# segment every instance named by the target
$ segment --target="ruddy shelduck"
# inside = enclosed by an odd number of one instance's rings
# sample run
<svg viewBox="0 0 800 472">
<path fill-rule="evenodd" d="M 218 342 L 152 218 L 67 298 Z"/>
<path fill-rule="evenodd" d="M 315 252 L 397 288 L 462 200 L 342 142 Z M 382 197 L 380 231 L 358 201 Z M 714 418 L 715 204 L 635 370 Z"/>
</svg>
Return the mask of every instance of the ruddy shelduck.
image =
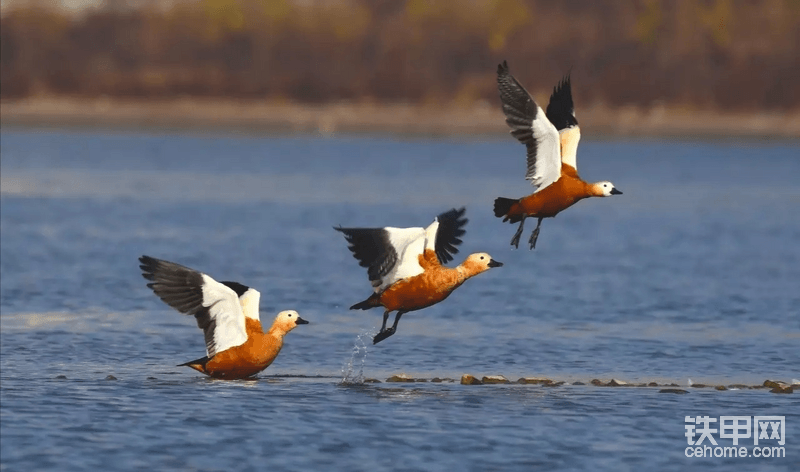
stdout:
<svg viewBox="0 0 800 472">
<path fill-rule="evenodd" d="M 293 310 L 281 311 L 277 316 L 268 332 L 264 334 L 259 317 L 260 292 L 236 282 L 218 282 L 209 276 L 181 265 L 147 256 L 139 257 L 143 277 L 152 282 L 147 284 L 163 302 L 182 313 L 195 316 L 198 325 L 204 332 L 207 356 L 179 365 L 187 366 L 213 378 L 231 380 L 251 377 L 265 369 L 276 359 L 283 345 L 283 337 L 298 325 L 308 323 Z"/>
<path fill-rule="evenodd" d="M 442 265 L 452 260 L 458 249 L 467 219 L 463 217 L 465 208 L 441 213 L 428 228 L 417 227 L 409 228 L 333 228 L 343 233 L 354 256 L 362 267 L 366 267 L 375 292 L 367 299 L 354 305 L 350 309 L 368 309 L 381 306 L 385 308 L 381 329 L 373 339 L 373 345 L 395 334 L 400 317 L 407 312 L 422 309 L 443 301 L 469 278 L 503 264 L 494 260 L 486 253 L 471 254 L 463 263 L 453 269 Z M 398 311 L 392 327 L 386 328 L 388 317 L 391 311 Z"/>
<path fill-rule="evenodd" d="M 526 177 L 536 189 L 533 194 L 519 199 L 497 198 L 494 203 L 494 215 L 512 223 L 520 222 L 519 226 L 510 244 L 518 248 L 525 218 L 538 217 L 538 223 L 529 240 L 530 249 L 535 248 L 543 218 L 554 217 L 580 200 L 590 197 L 605 197 L 622 194 L 610 181 L 603 181 L 591 184 L 582 180 L 577 174 L 576 153 L 581 133 L 574 112 L 569 74 L 554 88 L 546 113 L 537 105 L 530 95 L 509 72 L 508 64 L 504 61 L 498 68 L 498 85 L 503 110 L 512 135 L 527 147 L 527 170 Z"/>
</svg>

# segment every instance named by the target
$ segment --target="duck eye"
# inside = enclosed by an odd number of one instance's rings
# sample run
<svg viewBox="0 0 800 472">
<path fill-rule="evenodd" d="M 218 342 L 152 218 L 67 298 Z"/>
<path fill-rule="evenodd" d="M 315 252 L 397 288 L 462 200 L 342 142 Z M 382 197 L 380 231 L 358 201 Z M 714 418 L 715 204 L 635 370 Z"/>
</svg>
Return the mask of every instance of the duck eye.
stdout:
<svg viewBox="0 0 800 472">
<path fill-rule="evenodd" d="M 484 256 L 480 256 L 480 259 L 483 260 L 484 260 Z"/>
</svg>

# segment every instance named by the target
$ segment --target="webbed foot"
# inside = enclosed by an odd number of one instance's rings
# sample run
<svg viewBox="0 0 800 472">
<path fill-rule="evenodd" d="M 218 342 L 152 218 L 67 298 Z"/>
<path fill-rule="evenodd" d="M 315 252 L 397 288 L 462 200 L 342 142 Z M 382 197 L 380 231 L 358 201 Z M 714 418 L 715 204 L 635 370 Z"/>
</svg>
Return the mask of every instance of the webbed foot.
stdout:
<svg viewBox="0 0 800 472">
<path fill-rule="evenodd" d="M 373 337 L 373 345 L 395 334 L 395 328 L 391 327 L 381 331 Z"/>
<path fill-rule="evenodd" d="M 539 232 L 539 228 L 537 225 L 537 228 L 533 231 L 529 240 L 530 248 L 532 251 L 535 247 L 536 243 L 538 239 Z"/>
<path fill-rule="evenodd" d="M 520 222 L 520 224 L 510 243 L 513 246 L 518 249 L 520 237 L 521 237 L 523 231 L 524 221 L 524 217 Z"/>
</svg>

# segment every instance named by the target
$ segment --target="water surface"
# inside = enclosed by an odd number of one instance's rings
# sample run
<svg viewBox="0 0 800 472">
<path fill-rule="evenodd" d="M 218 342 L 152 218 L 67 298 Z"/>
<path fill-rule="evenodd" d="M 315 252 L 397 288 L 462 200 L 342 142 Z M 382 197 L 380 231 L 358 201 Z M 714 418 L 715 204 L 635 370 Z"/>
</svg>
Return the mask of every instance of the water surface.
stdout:
<svg viewBox="0 0 800 472">
<path fill-rule="evenodd" d="M 538 467 L 581 470 L 728 468 L 740 464 L 755 470 L 797 470 L 800 461 L 798 395 L 775 395 L 766 390 L 689 389 L 688 382 L 721 385 L 799 379 L 800 185 L 800 147 L 792 142 L 582 141 L 579 158 L 580 174 L 588 180 L 611 180 L 625 195 L 585 201 L 543 224 L 536 251 L 512 250 L 508 244 L 515 229 L 492 216 L 492 199 L 526 195 L 524 148 L 509 138 L 494 140 L 218 136 L 3 130 L 0 224 L 0 359 L 2 470 L 126 470 L 156 467 L 165 470 L 527 470 Z M 368 341 L 381 322 L 381 310 L 352 312 L 346 308 L 370 294 L 368 279 L 332 226 L 427 226 L 437 213 L 465 205 L 470 222 L 457 261 L 471 252 L 488 252 L 506 265 L 470 280 L 442 304 L 403 317 L 396 335 L 373 347 Z M 279 310 L 294 308 L 312 323 L 290 333 L 280 357 L 256 381 L 214 382 L 176 364 L 204 355 L 203 337 L 193 321 L 162 304 L 145 286 L 136 261 L 143 254 L 167 259 L 260 289 L 262 320 L 271 320 Z M 684 457 L 686 415 L 786 415 L 786 459 L 691 459 Z M 540 376 L 567 382 L 558 388 L 527 385 L 462 386 L 456 381 L 463 375 Z M 688 395 L 663 394 L 656 388 L 613 388 L 579 384 L 595 379 L 679 384 Z M 400 372 L 418 378 L 452 378 L 453 383 L 359 383 L 364 378 L 384 379 Z"/>
</svg>

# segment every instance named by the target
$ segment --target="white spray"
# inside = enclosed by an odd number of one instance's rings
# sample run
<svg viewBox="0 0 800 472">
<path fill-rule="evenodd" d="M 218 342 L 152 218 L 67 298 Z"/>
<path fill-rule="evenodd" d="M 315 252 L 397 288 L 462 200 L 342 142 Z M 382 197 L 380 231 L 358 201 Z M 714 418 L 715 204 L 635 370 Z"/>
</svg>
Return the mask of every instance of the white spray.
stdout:
<svg viewBox="0 0 800 472">
<path fill-rule="evenodd" d="M 343 378 L 341 382 L 342 385 L 360 385 L 364 383 L 364 378 L 363 371 L 367 355 L 368 341 L 371 341 L 373 334 L 368 331 L 362 331 L 356 338 L 351 357 L 348 363 L 342 369 Z M 358 373 L 354 372 L 358 364 Z"/>
</svg>

